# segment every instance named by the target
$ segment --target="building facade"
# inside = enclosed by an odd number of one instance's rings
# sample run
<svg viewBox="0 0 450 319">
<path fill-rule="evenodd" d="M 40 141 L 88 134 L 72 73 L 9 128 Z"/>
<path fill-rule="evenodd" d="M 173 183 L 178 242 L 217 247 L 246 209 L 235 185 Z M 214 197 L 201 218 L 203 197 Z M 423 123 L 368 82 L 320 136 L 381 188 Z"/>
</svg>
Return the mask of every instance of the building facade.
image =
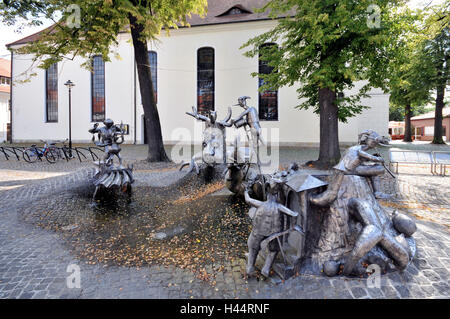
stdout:
<svg viewBox="0 0 450 319">
<path fill-rule="evenodd" d="M 0 144 L 8 140 L 8 129 L 10 121 L 10 114 L 9 110 L 10 104 L 11 77 L 11 62 L 8 60 L 0 58 Z"/>
<path fill-rule="evenodd" d="M 427 141 L 432 141 L 434 137 L 434 129 L 435 115 L 435 111 L 417 116 L 411 118 L 411 124 L 413 128 L 416 140 Z M 443 110 L 443 137 L 444 141 L 450 141 L 450 107 L 444 107 Z"/>
<path fill-rule="evenodd" d="M 262 14 L 253 13 L 253 7 L 265 1 L 258 0 L 241 1 L 210 1 L 207 18 L 193 17 L 190 22 L 191 27 L 172 30 L 169 36 L 162 32 L 158 42 L 149 44 L 149 63 L 152 71 L 164 142 L 168 144 L 200 142 L 201 138 L 199 124 L 184 113 L 195 106 L 201 111 L 216 109 L 219 118 L 225 117 L 229 106 L 236 104 L 239 96 L 250 96 L 249 104 L 258 109 L 266 140 L 278 140 L 280 145 L 315 144 L 319 143 L 319 116 L 310 110 L 299 110 L 294 108 L 301 103 L 296 92 L 298 86 L 284 87 L 276 91 L 258 93 L 259 79 L 251 76 L 251 72 L 270 71 L 269 67 L 257 58 L 245 58 L 241 46 L 251 38 L 271 29 L 277 22 Z M 68 90 L 63 85 L 69 79 L 77 85 L 72 89 L 72 139 L 76 142 L 89 142 L 91 137 L 88 130 L 94 122 L 107 118 L 127 124 L 129 128 L 126 143 L 144 144 L 143 113 L 130 34 L 123 31 L 118 37 L 118 45 L 111 49 L 111 55 L 119 55 L 120 59 L 112 58 L 112 62 L 104 63 L 100 55 L 93 59 L 93 73 L 79 67 L 83 60 L 77 58 L 73 61 L 63 61 L 46 71 L 32 66 L 32 56 L 14 54 L 12 60 L 14 73 L 12 95 L 12 137 L 14 142 L 29 142 L 41 139 L 64 139 L 68 137 Z M 382 134 L 388 134 L 389 95 L 375 89 L 362 102 L 370 107 L 360 115 L 339 126 L 339 140 L 345 143 L 354 143 L 362 130 L 370 128 Z M 33 36 L 11 43 L 9 48 L 16 48 L 32 40 Z M 234 106 L 233 117 L 239 116 L 243 109 Z M 37 74 L 29 82 L 22 83 L 32 72 Z M 343 93 L 351 95 L 354 91 Z"/>
<path fill-rule="evenodd" d="M 392 140 L 397 140 L 402 139 L 404 138 L 405 128 L 405 124 L 404 122 L 396 121 L 389 121 L 389 136 L 390 136 Z"/>
</svg>

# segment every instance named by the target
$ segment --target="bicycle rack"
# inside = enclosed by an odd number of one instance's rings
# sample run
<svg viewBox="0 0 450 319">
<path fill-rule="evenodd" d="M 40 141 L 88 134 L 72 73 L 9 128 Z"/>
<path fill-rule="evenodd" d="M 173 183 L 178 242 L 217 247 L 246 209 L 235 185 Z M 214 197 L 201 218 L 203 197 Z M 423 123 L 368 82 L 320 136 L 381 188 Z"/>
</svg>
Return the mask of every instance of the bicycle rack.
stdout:
<svg viewBox="0 0 450 319">
<path fill-rule="evenodd" d="M 65 146 L 61 147 L 58 147 L 58 149 L 62 151 L 64 155 L 64 159 L 68 162 L 69 162 L 70 158 L 68 155 L 68 150 L 71 154 L 72 152 L 74 150 Z"/>
<path fill-rule="evenodd" d="M 0 147 L 0 153 L 1 151 L 4 155 L 6 160 L 9 161 L 9 155 L 7 154 L 5 149 L 3 148 L 5 147 Z"/>
<path fill-rule="evenodd" d="M 77 147 L 73 150 L 75 151 L 80 162 L 82 162 L 82 160 L 80 156 L 80 155 L 83 156 L 84 159 L 87 159 L 86 155 L 84 155 L 84 153 L 80 150 L 84 150 L 88 151 L 88 149 L 81 147 Z"/>
<path fill-rule="evenodd" d="M 20 157 L 22 157 L 16 152 L 21 152 L 23 157 L 23 153 L 25 149 L 24 147 L 2 147 L 2 151 L 5 155 L 5 156 L 9 161 L 9 156 L 14 155 L 15 155 L 17 160 L 20 161 Z M 8 152 L 12 154 L 8 156 L 6 152 Z"/>
<path fill-rule="evenodd" d="M 93 160 L 94 162 L 96 159 L 99 160 L 99 156 L 93 152 L 93 149 L 97 150 L 103 153 L 104 153 L 104 149 L 102 149 L 98 147 L 90 147 L 88 148 L 90 153 Z"/>
<path fill-rule="evenodd" d="M 87 147 L 89 148 L 83 147 L 77 147 L 73 148 L 63 147 L 58 147 L 58 149 L 62 151 L 67 162 L 69 161 L 71 157 L 67 154 L 72 153 L 76 153 L 77 157 L 79 160 L 79 162 L 83 162 L 83 159 L 87 159 L 87 155 L 82 152 L 89 152 L 90 155 L 93 161 L 98 160 L 99 156 L 93 150 L 97 150 L 101 152 L 104 152 L 104 150 L 100 148 L 96 147 Z"/>
<path fill-rule="evenodd" d="M 88 152 L 93 161 L 99 160 L 99 155 L 96 154 L 97 151 L 104 153 L 104 149 L 97 147 L 81 147 L 69 148 L 65 146 L 61 147 L 54 147 L 63 153 L 64 158 L 67 162 L 72 158 L 68 155 L 71 153 L 76 153 L 77 157 L 80 162 L 83 162 L 83 160 L 87 160 L 88 156 L 86 152 Z M 23 157 L 25 150 L 30 147 L 16 147 L 12 146 L 8 147 L 4 146 L 0 146 L 0 153 L 2 153 L 8 162 L 11 157 L 15 157 L 19 162 L 21 157 Z M 40 162 L 44 156 L 38 155 Z M 37 150 L 42 148 L 35 146 Z"/>
</svg>

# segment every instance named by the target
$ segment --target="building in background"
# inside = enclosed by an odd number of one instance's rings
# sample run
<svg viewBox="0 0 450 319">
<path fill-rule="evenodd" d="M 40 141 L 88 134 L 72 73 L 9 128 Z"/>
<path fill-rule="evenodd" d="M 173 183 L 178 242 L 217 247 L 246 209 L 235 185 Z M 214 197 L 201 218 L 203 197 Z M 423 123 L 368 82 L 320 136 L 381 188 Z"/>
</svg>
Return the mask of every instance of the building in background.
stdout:
<svg viewBox="0 0 450 319">
<path fill-rule="evenodd" d="M 405 123 L 401 121 L 389 121 L 389 134 L 392 140 L 397 140 L 402 139 L 404 138 L 405 128 Z"/>
<path fill-rule="evenodd" d="M 414 133 L 416 140 L 427 141 L 432 141 L 434 136 L 434 132 L 435 110 L 427 113 L 417 116 L 411 118 L 411 124 L 414 128 Z M 450 141 L 450 107 L 444 107 L 443 110 L 443 139 L 446 141 Z"/>
<path fill-rule="evenodd" d="M 8 135 L 10 123 L 10 106 L 11 84 L 11 61 L 6 59 L 0 58 L 0 144 L 8 140 Z"/>
<path fill-rule="evenodd" d="M 216 110 L 220 119 L 226 116 L 228 107 L 237 103 L 237 98 L 246 95 L 252 98 L 247 102 L 258 109 L 265 141 L 278 140 L 281 145 L 317 145 L 319 141 L 319 116 L 311 110 L 301 110 L 294 108 L 300 104 L 296 90 L 300 84 L 264 92 L 257 91 L 263 81 L 251 76 L 251 72 L 270 72 L 270 67 L 257 58 L 246 58 L 240 47 L 250 39 L 273 28 L 279 22 L 268 18 L 267 13 L 256 13 L 254 9 L 263 5 L 264 0 L 209 0 L 207 17 L 192 16 L 189 20 L 191 27 L 171 30 L 169 37 L 163 31 L 156 43 L 149 43 L 149 64 L 151 68 L 164 142 L 167 144 L 201 142 L 199 124 L 184 113 L 195 105 L 199 111 Z M 88 130 L 94 122 L 108 118 L 128 125 L 130 134 L 125 136 L 126 143 L 144 143 L 144 120 L 131 37 L 127 31 L 118 35 L 118 44 L 110 50 L 120 55 L 120 60 L 113 58 L 111 62 L 103 62 L 101 55 L 93 58 L 93 73 L 79 67 L 84 61 L 76 57 L 74 61 L 65 60 L 45 71 L 33 66 L 32 56 L 13 54 L 12 60 L 14 73 L 12 95 L 12 136 L 14 143 L 68 138 L 68 93 L 64 83 L 69 79 L 75 83 L 72 93 L 72 139 L 76 142 L 89 142 L 91 137 Z M 366 129 L 372 129 L 384 135 L 388 131 L 389 95 L 376 88 L 369 93 L 370 97 L 362 100 L 363 104 L 369 106 L 363 113 L 339 125 L 339 141 L 346 143 L 355 143 L 360 132 Z M 17 48 L 39 38 L 39 33 L 9 44 L 9 48 Z M 18 83 L 32 73 L 37 73 L 28 83 Z M 233 106 L 233 117 L 239 116 L 243 109 Z M 355 89 L 344 93 L 351 96 L 363 84 L 357 83 Z"/>
</svg>

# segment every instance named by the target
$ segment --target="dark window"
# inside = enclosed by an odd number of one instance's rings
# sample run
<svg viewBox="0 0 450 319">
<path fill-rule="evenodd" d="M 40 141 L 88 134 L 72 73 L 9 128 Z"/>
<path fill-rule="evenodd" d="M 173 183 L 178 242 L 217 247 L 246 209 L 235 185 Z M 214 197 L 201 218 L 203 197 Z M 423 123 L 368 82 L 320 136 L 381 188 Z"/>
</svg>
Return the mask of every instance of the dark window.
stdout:
<svg viewBox="0 0 450 319">
<path fill-rule="evenodd" d="M 0 84 L 3 85 L 10 85 L 10 79 L 11 78 L 7 77 L 0 76 Z"/>
<path fill-rule="evenodd" d="M 215 17 L 221 17 L 223 16 L 234 15 L 251 14 L 252 12 L 239 5 L 231 8 L 221 14 Z"/>
<path fill-rule="evenodd" d="M 197 104 L 198 112 L 202 113 L 206 113 L 210 110 L 214 110 L 215 79 L 215 66 L 214 49 L 208 47 L 206 48 L 202 48 L 198 50 L 197 63 Z"/>
<path fill-rule="evenodd" d="M 235 7 L 231 9 L 228 14 L 231 15 L 243 14 L 244 12 L 240 9 Z"/>
<path fill-rule="evenodd" d="M 102 56 L 94 56 L 92 61 L 92 65 L 93 71 L 91 74 L 91 83 L 92 105 L 92 121 L 103 121 L 105 118 L 105 65 Z"/>
<path fill-rule="evenodd" d="M 267 90 L 263 92 L 259 92 L 259 116 L 260 120 L 270 120 L 274 121 L 278 120 L 278 90 Z M 267 62 L 262 60 L 260 53 L 259 60 L 259 74 L 271 74 L 274 68 L 271 66 L 269 66 Z M 259 78 L 259 87 L 263 86 L 266 82 L 261 78 Z M 276 44 L 265 44 L 260 47 L 262 48 L 270 46 L 274 46 Z"/>
<path fill-rule="evenodd" d="M 154 93 L 155 97 L 155 101 L 157 104 L 157 53 L 154 51 L 149 51 L 148 56 L 149 54 L 149 62 L 151 73 L 151 77 L 153 85 Z"/>
<path fill-rule="evenodd" d="M 58 122 L 58 70 L 56 62 L 50 66 L 46 71 L 46 122 Z"/>
</svg>

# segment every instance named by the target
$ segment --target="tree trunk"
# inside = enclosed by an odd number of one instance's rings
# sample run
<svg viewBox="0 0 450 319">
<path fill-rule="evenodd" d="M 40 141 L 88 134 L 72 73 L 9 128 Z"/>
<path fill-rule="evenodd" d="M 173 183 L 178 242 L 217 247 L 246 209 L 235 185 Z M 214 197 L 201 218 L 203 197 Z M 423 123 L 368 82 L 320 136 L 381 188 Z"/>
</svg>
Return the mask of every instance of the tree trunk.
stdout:
<svg viewBox="0 0 450 319">
<path fill-rule="evenodd" d="M 405 129 L 403 142 L 412 142 L 411 129 L 411 105 L 409 104 L 408 103 L 405 107 Z"/>
<path fill-rule="evenodd" d="M 330 167 L 339 162 L 340 155 L 338 132 L 338 108 L 335 103 L 336 101 L 336 92 L 333 91 L 327 88 L 321 88 L 319 91 L 320 124 L 320 151 L 317 166 Z"/>
<path fill-rule="evenodd" d="M 160 121 L 155 99 L 150 67 L 149 63 L 147 41 L 141 38 L 141 35 L 144 28 L 141 24 L 138 23 L 136 18 L 130 14 L 129 18 L 136 62 L 141 96 L 143 106 L 145 123 L 146 129 L 145 133 L 147 138 L 148 146 L 148 155 L 147 160 L 150 162 L 170 161 L 165 151 L 163 143 Z"/>
<path fill-rule="evenodd" d="M 444 86 L 440 85 L 437 89 L 436 104 L 435 111 L 434 132 L 434 137 L 432 143 L 435 144 L 445 144 L 445 143 L 442 137 L 443 135 L 443 123 L 442 125 L 443 117 L 443 113 L 442 113 L 444 105 L 445 85 Z"/>
</svg>

